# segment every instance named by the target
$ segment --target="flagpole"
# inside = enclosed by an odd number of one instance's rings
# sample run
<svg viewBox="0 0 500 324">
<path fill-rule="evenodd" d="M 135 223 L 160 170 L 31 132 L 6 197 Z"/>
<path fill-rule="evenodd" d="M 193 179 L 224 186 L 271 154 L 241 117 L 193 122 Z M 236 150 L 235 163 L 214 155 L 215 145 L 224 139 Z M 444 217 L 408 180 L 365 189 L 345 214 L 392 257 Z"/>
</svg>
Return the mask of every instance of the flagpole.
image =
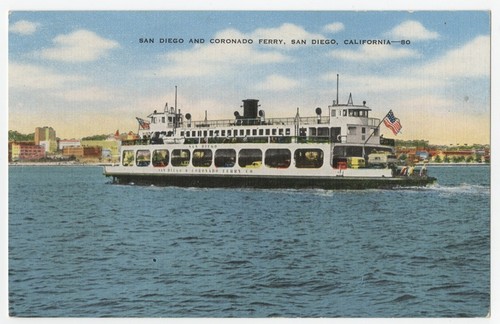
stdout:
<svg viewBox="0 0 500 324">
<path fill-rule="evenodd" d="M 371 134 L 366 140 L 363 145 L 363 149 L 364 151 L 364 146 L 368 141 L 374 134 L 376 130 L 377 129 L 378 129 L 384 120 L 389 114 L 392 110 L 388 110 L 390 111 L 382 118 L 377 126 L 373 131 Z M 363 153 L 364 155 L 364 152 Z"/>
</svg>

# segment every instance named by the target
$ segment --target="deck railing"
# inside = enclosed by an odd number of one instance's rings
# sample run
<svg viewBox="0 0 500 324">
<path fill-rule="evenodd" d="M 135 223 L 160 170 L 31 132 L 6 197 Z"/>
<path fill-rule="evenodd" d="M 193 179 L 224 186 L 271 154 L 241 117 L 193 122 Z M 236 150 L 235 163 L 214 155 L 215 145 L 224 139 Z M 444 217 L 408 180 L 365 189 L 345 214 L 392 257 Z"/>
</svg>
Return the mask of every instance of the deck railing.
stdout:
<svg viewBox="0 0 500 324">
<path fill-rule="evenodd" d="M 226 127 L 241 126 L 270 125 L 294 125 L 296 122 L 296 118 L 292 117 L 286 118 L 273 118 L 263 119 L 259 118 L 253 119 L 230 119 L 216 120 L 198 121 L 194 121 L 190 123 L 191 127 L 198 128 L 207 128 Z M 299 117 L 299 124 L 301 125 L 324 124 L 328 124 L 330 121 L 329 117 L 325 116 L 318 117 Z M 184 122 L 183 126 L 188 126 L 189 123 Z"/>
</svg>

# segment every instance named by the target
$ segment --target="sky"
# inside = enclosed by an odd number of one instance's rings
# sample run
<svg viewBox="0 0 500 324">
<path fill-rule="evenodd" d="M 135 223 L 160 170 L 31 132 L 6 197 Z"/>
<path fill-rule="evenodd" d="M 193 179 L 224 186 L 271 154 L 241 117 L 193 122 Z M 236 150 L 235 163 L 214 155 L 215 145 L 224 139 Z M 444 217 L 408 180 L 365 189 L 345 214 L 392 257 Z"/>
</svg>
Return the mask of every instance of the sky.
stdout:
<svg viewBox="0 0 500 324">
<path fill-rule="evenodd" d="M 485 10 L 431 11 L 197 11 L 14 11 L 8 14 L 8 129 L 31 134 L 37 126 L 51 126 L 62 140 L 90 135 L 137 131 L 136 117 L 145 117 L 155 110 L 162 110 L 166 103 L 174 105 L 176 85 L 178 89 L 177 107 L 197 120 L 203 119 L 206 111 L 209 119 L 231 119 L 235 110 L 241 111 L 241 100 L 249 98 L 258 99 L 267 117 L 293 117 L 299 107 L 301 116 L 314 116 L 316 106 L 325 110 L 337 97 L 337 74 L 339 74 L 339 103 L 346 103 L 351 93 L 355 105 L 365 103 L 372 109 L 371 117 L 382 118 L 391 109 L 404 127 L 396 138 L 404 140 L 423 139 L 433 144 L 490 144 L 490 12 Z M 251 40 L 252 44 L 213 44 L 222 40 Z M 382 126 L 382 132 L 386 137 L 395 138 L 390 130 Z M 365 44 L 373 39 L 386 44 Z M 291 44 L 303 40 L 307 44 Z M 191 38 L 199 43 L 190 43 Z"/>
</svg>

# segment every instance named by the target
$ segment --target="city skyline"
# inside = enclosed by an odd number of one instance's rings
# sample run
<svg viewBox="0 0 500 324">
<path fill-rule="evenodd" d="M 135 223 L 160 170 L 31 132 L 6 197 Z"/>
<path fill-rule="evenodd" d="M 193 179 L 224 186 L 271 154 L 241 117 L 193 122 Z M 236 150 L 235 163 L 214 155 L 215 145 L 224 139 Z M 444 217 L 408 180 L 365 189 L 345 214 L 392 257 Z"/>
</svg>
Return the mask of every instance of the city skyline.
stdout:
<svg viewBox="0 0 500 324">
<path fill-rule="evenodd" d="M 9 129 L 29 134 L 38 126 L 47 125 L 57 129 L 59 138 L 76 138 L 91 135 L 138 130 L 135 117 L 145 117 L 155 109 L 160 110 L 166 105 L 174 106 L 174 88 L 178 87 L 178 106 L 184 114 L 190 112 L 195 120 L 202 120 L 206 110 L 210 119 L 229 119 L 240 106 L 242 99 L 258 98 L 268 117 L 294 117 L 298 106 L 302 116 L 313 116 L 316 107 L 328 108 L 336 98 L 336 75 L 340 74 L 339 103 L 347 103 L 350 92 L 356 105 L 365 101 L 373 109 L 371 117 L 382 118 L 391 109 L 401 121 L 403 129 L 396 139 L 425 139 L 434 144 L 464 143 L 490 144 L 490 15 L 488 11 L 352 12 L 348 11 L 288 12 L 251 11 L 181 12 L 27 12 L 13 11 L 9 17 Z M 394 139 L 390 130 L 382 126 L 382 133 Z M 220 44 L 226 40 L 236 40 L 236 44 Z"/>
</svg>

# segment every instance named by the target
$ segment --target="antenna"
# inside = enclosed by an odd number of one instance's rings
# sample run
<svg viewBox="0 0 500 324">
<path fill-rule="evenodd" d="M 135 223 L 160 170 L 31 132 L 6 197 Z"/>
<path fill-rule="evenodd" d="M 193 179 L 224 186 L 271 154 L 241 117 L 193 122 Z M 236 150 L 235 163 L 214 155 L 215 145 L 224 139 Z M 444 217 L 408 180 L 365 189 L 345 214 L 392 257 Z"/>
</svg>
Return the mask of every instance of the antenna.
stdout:
<svg viewBox="0 0 500 324">
<path fill-rule="evenodd" d="M 338 106 L 339 100 L 339 74 L 337 74 L 337 87 L 336 102 Z"/>
<path fill-rule="evenodd" d="M 177 111 L 177 84 L 175 87 L 175 111 Z"/>
</svg>

